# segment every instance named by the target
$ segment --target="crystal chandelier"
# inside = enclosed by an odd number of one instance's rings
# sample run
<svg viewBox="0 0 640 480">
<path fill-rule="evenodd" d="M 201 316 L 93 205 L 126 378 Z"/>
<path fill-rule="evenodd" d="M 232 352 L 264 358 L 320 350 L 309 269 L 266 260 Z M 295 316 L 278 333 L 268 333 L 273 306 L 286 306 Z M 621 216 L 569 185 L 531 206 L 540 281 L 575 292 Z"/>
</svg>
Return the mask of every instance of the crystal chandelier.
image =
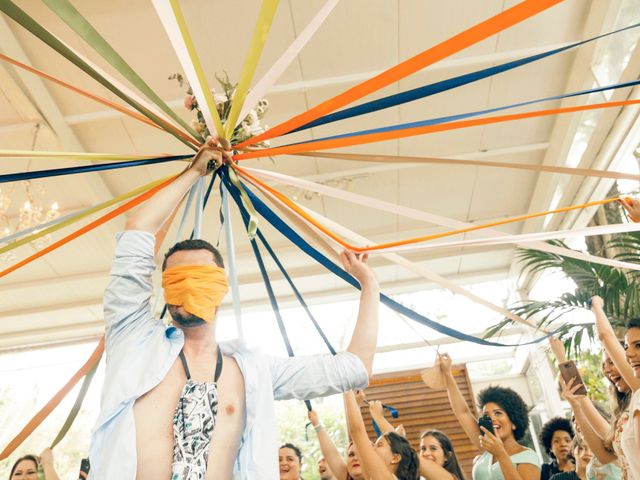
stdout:
<svg viewBox="0 0 640 480">
<path fill-rule="evenodd" d="M 23 189 L 24 195 L 19 194 L 21 189 L 14 187 L 9 190 L 0 188 L 0 244 L 8 243 L 16 239 L 2 240 L 15 233 L 38 226 L 56 219 L 60 216 L 59 205 L 56 200 L 47 206 L 45 200 L 46 192 L 43 186 L 35 186 L 29 181 L 22 181 L 21 185 Z M 29 243 L 37 249 L 42 249 L 51 239 L 51 235 L 45 235 Z M 14 201 L 20 201 L 21 205 L 17 213 L 17 221 L 11 222 L 9 209 Z M 15 261 L 15 256 L 12 251 L 0 255 L 0 261 Z M 35 139 L 40 125 L 36 125 L 32 149 L 35 145 Z M 29 233 L 38 233 L 38 229 Z"/>
</svg>

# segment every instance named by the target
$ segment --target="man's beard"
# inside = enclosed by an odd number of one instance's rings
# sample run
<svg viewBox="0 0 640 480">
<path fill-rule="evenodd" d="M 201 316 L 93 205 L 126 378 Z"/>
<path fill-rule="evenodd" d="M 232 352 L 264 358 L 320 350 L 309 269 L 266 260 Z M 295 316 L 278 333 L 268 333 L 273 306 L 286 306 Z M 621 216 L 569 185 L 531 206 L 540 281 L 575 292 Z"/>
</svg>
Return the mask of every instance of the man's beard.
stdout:
<svg viewBox="0 0 640 480">
<path fill-rule="evenodd" d="M 193 314 L 187 312 L 183 312 L 179 311 L 179 306 L 172 305 L 168 305 L 168 309 L 174 322 L 175 322 L 180 326 L 186 328 L 195 327 L 203 325 L 207 323 L 205 320 Z"/>
</svg>

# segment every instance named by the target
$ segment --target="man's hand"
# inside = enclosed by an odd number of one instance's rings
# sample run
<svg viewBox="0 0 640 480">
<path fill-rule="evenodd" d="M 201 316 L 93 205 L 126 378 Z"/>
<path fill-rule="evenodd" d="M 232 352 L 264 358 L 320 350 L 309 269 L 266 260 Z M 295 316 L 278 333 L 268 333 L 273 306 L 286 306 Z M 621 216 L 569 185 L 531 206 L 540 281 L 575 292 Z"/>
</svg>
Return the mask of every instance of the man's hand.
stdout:
<svg viewBox="0 0 640 480">
<path fill-rule="evenodd" d="M 231 161 L 231 152 L 224 149 L 220 141 L 212 137 L 208 137 L 194 157 L 190 167 L 191 168 L 197 171 L 203 176 L 224 163 L 227 163 Z M 225 146 L 229 148 L 228 142 L 225 142 Z"/>
<path fill-rule="evenodd" d="M 630 197 L 625 197 L 619 201 L 627 212 L 630 219 L 634 222 L 640 222 L 640 200 Z"/>
<path fill-rule="evenodd" d="M 367 264 L 368 258 L 368 254 L 359 254 L 346 250 L 344 250 L 340 255 L 341 260 L 344 268 L 347 272 L 357 279 L 361 286 L 364 286 L 369 284 L 373 284 L 377 282 L 374 272 Z"/>
</svg>

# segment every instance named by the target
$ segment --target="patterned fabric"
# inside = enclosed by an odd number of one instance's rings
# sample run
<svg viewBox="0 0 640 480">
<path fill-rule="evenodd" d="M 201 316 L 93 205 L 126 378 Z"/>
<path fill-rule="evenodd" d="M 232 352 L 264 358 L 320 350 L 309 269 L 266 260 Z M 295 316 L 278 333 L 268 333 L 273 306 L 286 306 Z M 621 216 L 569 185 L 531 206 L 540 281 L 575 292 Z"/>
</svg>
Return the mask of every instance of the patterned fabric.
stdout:
<svg viewBox="0 0 640 480">
<path fill-rule="evenodd" d="M 613 450 L 618 459 L 620 467 L 622 471 L 622 480 L 629 480 L 633 477 L 630 476 L 630 467 L 622 448 L 622 433 L 629 419 L 629 412 L 627 411 L 621 414 L 616 423 L 612 443 Z"/>
<path fill-rule="evenodd" d="M 208 383 L 195 382 L 190 376 L 186 361 L 181 352 L 181 356 L 187 377 L 187 381 L 183 389 L 174 414 L 173 424 L 174 442 L 171 480 L 204 480 L 207 471 L 208 455 L 218 407 L 218 402 L 216 382 Z M 217 368 L 216 379 L 220 373 Z M 221 363 L 219 358 L 219 368 Z"/>
<path fill-rule="evenodd" d="M 595 456 L 587 466 L 586 471 L 588 480 L 621 480 L 622 476 L 620 468 L 612 462 L 603 466 Z"/>
</svg>

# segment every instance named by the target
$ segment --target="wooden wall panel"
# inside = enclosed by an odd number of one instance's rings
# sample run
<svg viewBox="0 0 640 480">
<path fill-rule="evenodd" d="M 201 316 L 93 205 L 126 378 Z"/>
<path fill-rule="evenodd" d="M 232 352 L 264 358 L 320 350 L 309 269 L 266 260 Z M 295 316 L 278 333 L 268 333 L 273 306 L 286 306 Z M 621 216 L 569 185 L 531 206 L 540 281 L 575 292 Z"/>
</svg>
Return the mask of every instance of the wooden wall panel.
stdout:
<svg viewBox="0 0 640 480">
<path fill-rule="evenodd" d="M 381 401 L 396 408 L 399 412 L 399 419 L 392 419 L 386 411 L 386 418 L 394 425 L 403 424 L 407 434 L 407 438 L 419 453 L 419 439 L 422 432 L 429 429 L 437 429 L 443 432 L 450 438 L 467 479 L 471 479 L 471 469 L 473 459 L 479 452 L 469 440 L 451 410 L 445 390 L 438 391 L 428 388 L 423 382 L 417 370 L 375 376 L 366 392 L 368 399 Z M 474 396 L 465 365 L 454 365 L 453 370 L 454 376 L 462 393 L 473 412 L 476 412 Z M 376 436 L 367 407 L 361 407 L 369 437 L 374 441 Z"/>
</svg>

